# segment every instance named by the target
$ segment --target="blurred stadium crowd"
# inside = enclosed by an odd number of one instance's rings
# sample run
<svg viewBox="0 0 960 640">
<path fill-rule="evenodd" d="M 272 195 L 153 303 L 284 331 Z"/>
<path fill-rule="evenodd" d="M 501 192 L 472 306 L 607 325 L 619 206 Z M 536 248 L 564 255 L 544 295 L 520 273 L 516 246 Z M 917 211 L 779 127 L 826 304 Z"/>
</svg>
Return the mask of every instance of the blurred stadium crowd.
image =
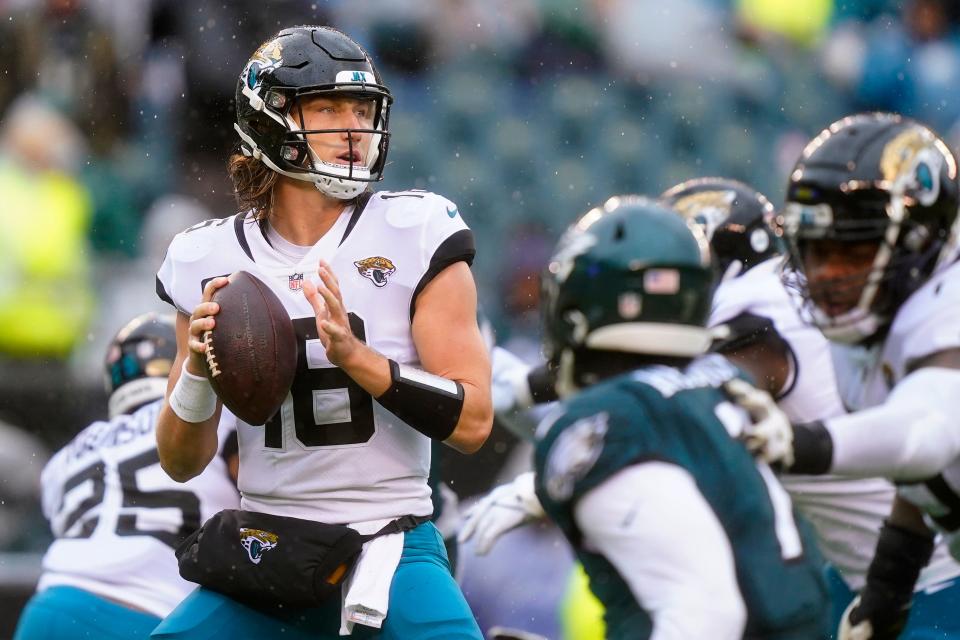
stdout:
<svg viewBox="0 0 960 640">
<path fill-rule="evenodd" d="M 808 137 L 841 115 L 864 108 L 898 111 L 930 123 L 952 142 L 960 142 L 960 5 L 953 0 L 394 0 L 257 0 L 0 0 L 0 419 L 13 426 L 0 431 L 0 550 L 42 550 L 48 541 L 35 504 L 36 479 L 45 455 L 104 410 L 100 362 L 108 339 L 128 317 L 163 305 L 154 295 L 154 275 L 171 235 L 202 219 L 230 215 L 235 207 L 223 165 L 234 143 L 232 91 L 252 45 L 291 23 L 326 23 L 343 29 L 368 46 L 396 99 L 391 122 L 390 162 L 382 188 L 414 186 L 438 192 L 456 201 L 478 237 L 477 275 L 483 304 L 501 340 L 520 356 L 536 357 L 537 277 L 557 233 L 578 214 L 615 192 L 656 192 L 698 174 L 744 179 L 778 201 L 787 172 Z M 508 445 L 494 443 L 494 454 L 503 455 Z"/>
</svg>

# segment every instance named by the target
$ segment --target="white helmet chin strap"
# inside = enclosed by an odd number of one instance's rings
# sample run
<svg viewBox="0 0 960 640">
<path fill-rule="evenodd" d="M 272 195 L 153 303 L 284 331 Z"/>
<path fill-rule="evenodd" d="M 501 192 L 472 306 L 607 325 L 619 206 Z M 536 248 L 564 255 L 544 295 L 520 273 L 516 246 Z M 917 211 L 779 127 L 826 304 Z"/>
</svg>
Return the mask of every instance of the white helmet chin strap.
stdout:
<svg viewBox="0 0 960 640">
<path fill-rule="evenodd" d="M 883 319 L 873 312 L 865 312 L 859 306 L 835 318 L 828 316 L 815 306 L 812 310 L 813 321 L 819 328 L 821 332 L 829 341 L 846 344 L 856 344 L 873 335 L 877 332 L 883 323 Z"/>
</svg>

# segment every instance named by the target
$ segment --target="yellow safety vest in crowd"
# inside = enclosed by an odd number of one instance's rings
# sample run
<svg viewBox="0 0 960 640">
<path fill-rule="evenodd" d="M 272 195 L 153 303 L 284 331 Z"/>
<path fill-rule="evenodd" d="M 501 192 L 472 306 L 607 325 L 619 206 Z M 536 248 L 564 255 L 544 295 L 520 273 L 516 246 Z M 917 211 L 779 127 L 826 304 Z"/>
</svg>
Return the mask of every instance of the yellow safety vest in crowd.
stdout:
<svg viewBox="0 0 960 640">
<path fill-rule="evenodd" d="M 93 307 L 87 234 L 91 217 L 91 203 L 86 190 L 70 176 L 51 172 L 35 174 L 27 172 L 9 160 L 0 160 L 0 356 L 65 358 L 86 332 Z"/>
</svg>

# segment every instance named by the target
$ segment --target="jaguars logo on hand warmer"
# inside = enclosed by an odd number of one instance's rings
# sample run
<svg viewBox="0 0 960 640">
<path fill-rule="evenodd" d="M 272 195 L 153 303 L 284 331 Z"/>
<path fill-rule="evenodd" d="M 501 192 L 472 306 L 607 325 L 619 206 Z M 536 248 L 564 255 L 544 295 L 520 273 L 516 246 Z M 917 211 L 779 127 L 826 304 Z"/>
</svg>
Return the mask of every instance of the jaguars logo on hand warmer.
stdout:
<svg viewBox="0 0 960 640">
<path fill-rule="evenodd" d="M 263 553 L 276 547 L 278 543 L 278 537 L 276 534 L 262 530 L 249 528 L 240 528 L 241 545 L 247 550 L 249 559 L 255 564 L 259 564 L 262 558 Z"/>
<path fill-rule="evenodd" d="M 376 256 L 353 262 L 361 275 L 371 280 L 375 286 L 382 287 L 386 285 L 389 277 L 395 273 L 396 268 L 392 261 L 387 258 L 380 256 Z"/>
</svg>

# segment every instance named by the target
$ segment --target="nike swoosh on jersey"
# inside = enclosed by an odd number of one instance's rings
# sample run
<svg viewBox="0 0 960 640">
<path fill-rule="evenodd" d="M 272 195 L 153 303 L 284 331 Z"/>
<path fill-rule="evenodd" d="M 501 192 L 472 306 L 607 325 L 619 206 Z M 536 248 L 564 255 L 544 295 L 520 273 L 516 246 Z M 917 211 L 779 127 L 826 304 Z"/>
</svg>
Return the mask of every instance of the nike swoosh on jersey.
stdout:
<svg viewBox="0 0 960 640">
<path fill-rule="evenodd" d="M 927 595 L 931 595 L 933 594 L 951 587 L 955 584 L 955 580 L 949 580 L 943 582 L 937 583 L 933 585 L 927 587 L 922 591 Z"/>
</svg>

